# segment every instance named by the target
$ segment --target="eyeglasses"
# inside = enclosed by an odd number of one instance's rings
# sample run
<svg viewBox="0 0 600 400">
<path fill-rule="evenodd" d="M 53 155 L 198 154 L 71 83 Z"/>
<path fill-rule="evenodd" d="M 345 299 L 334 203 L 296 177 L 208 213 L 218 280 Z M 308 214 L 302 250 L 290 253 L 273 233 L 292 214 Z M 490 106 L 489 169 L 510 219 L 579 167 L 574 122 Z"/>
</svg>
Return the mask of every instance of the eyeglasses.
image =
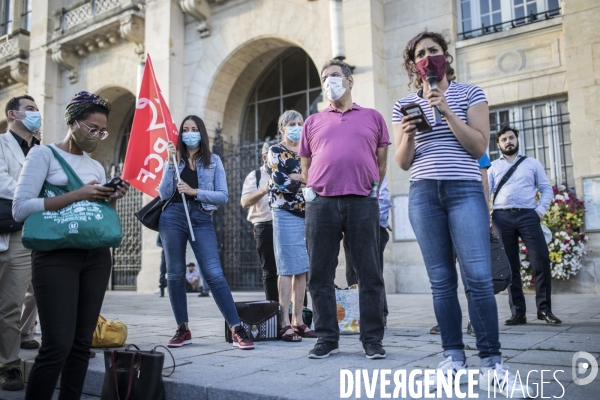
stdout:
<svg viewBox="0 0 600 400">
<path fill-rule="evenodd" d="M 96 128 L 91 128 L 85 124 L 86 123 L 80 122 L 87 128 L 88 132 L 87 134 L 89 138 L 94 138 L 98 137 L 100 141 L 106 139 L 109 135 L 109 134 L 106 130 L 102 130 L 102 131 Z M 76 121 L 76 122 L 80 128 L 80 126 L 79 125 L 80 121 Z"/>
</svg>

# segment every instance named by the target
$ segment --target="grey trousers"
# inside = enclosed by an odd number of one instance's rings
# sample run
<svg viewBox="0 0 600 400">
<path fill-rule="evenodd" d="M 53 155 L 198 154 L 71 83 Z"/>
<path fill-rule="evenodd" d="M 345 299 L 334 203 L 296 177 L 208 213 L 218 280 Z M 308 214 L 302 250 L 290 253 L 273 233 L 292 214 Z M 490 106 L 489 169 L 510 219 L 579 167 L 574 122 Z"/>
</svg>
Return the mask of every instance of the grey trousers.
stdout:
<svg viewBox="0 0 600 400">
<path fill-rule="evenodd" d="M 29 341 L 34 339 L 34 335 L 36 331 L 37 308 L 36 301 L 34 295 L 33 286 L 31 281 L 26 292 L 23 304 L 23 309 L 21 317 L 21 330 L 21 342 Z"/>
<path fill-rule="evenodd" d="M 27 289 L 31 282 L 32 273 L 31 264 L 31 250 L 25 249 L 22 244 L 20 231 L 11 234 L 8 251 L 0 252 L 0 371 L 19 368 L 20 364 L 19 354 L 21 339 L 20 324 L 23 302 Z"/>
</svg>

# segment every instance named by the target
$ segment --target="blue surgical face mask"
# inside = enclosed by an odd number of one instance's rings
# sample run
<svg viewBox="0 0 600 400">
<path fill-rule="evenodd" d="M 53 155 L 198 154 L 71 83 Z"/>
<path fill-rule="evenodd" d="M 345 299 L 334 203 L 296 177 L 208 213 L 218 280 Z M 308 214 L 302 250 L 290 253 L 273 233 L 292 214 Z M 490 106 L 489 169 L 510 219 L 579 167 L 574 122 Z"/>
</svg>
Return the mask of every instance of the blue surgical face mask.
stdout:
<svg viewBox="0 0 600 400">
<path fill-rule="evenodd" d="M 199 132 L 186 132 L 182 134 L 182 139 L 188 148 L 193 148 L 191 149 L 198 147 L 201 140 L 201 137 Z"/>
<path fill-rule="evenodd" d="M 301 136 L 302 128 L 301 126 L 297 125 L 295 126 L 287 127 L 287 134 L 288 138 L 294 142 L 299 142 Z"/>
<path fill-rule="evenodd" d="M 19 111 L 25 113 L 26 117 L 23 119 L 17 119 L 21 121 L 28 130 L 32 132 L 38 132 L 42 124 L 42 120 L 41 115 L 39 111 Z"/>
</svg>

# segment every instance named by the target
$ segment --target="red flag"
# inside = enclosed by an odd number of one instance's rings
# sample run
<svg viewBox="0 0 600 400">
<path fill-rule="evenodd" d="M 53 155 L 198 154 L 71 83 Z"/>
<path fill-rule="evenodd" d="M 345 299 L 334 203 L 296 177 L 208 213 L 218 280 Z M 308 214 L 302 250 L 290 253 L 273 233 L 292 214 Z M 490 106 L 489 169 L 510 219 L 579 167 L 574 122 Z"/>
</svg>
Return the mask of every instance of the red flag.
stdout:
<svg viewBox="0 0 600 400">
<path fill-rule="evenodd" d="M 177 147 L 178 131 L 167 105 L 164 100 L 157 82 L 149 55 L 147 55 L 142 81 L 125 159 L 122 178 L 130 181 L 131 185 L 144 193 L 154 197 L 158 196 L 158 186 L 161 181 L 164 161 L 167 157 L 167 141 L 172 141 Z"/>
</svg>

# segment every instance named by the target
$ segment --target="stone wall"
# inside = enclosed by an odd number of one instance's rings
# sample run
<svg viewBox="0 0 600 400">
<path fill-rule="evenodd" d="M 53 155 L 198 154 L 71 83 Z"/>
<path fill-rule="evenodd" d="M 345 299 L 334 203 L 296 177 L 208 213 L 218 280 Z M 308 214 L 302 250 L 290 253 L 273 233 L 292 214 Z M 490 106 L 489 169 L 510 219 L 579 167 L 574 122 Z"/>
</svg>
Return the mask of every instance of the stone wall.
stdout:
<svg viewBox="0 0 600 400">
<path fill-rule="evenodd" d="M 563 20 L 565 63 L 567 74 L 567 81 L 572 138 L 572 147 L 575 161 L 574 165 L 577 193 L 582 197 L 582 177 L 595 176 L 600 175 L 600 109 L 597 105 L 600 97 L 600 39 L 598 26 L 600 22 L 600 3 L 592 0 L 562 1 L 564 13 Z M 589 241 L 586 245 L 586 255 L 581 272 L 568 283 L 554 286 L 569 291 L 589 293 L 600 293 L 600 232 L 588 232 Z"/>
<path fill-rule="evenodd" d="M 391 122 L 393 106 L 396 101 L 413 91 L 407 88 L 408 79 L 403 67 L 403 52 L 408 41 L 423 30 L 427 30 L 447 33 L 449 38 L 455 38 L 456 13 L 454 1 L 434 0 L 427 0 L 419 2 L 402 0 L 386 2 L 384 11 L 385 29 L 384 41 L 387 83 L 386 107 L 382 112 L 388 123 L 388 127 L 392 136 L 393 128 Z M 395 284 L 396 292 L 405 293 L 425 293 L 431 291 L 420 250 L 416 240 L 400 241 L 393 241 L 393 232 L 385 253 L 385 263 L 386 279 L 395 278 Z M 392 198 L 398 195 L 407 195 L 409 190 L 409 181 L 410 173 L 400 169 L 394 159 L 395 142 L 390 148 L 388 171 L 388 179 Z M 456 54 L 453 40 L 449 47 L 450 54 Z"/>
<path fill-rule="evenodd" d="M 563 16 L 501 32 L 457 42 L 457 8 L 455 0 L 343 0 L 343 18 L 347 62 L 355 68 L 354 100 L 363 106 L 375 108 L 385 116 L 393 143 L 391 117 L 394 102 L 409 93 L 402 54 L 408 40 L 424 29 L 444 31 L 452 41 L 450 49 L 459 81 L 477 84 L 484 89 L 492 106 L 522 102 L 538 98 L 568 95 L 577 187 L 581 195 L 581 177 L 600 174 L 600 113 L 595 101 L 600 93 L 600 40 L 596 34 L 600 15 L 600 4 L 594 0 L 562 1 Z M 210 35 L 198 31 L 198 21 L 183 13 L 177 0 L 147 0 L 144 10 L 145 51 L 151 54 L 157 78 L 175 120 L 180 121 L 186 114 L 198 114 L 205 120 L 210 136 L 220 123 L 226 140 L 237 140 L 243 109 L 252 86 L 270 62 L 290 46 L 303 48 L 318 69 L 331 55 L 328 1 L 288 0 L 232 0 L 210 3 Z M 26 90 L 36 99 L 44 117 L 44 143 L 57 141 L 67 132 L 63 118 L 64 108 L 73 94 L 83 89 L 104 94 L 116 104 L 108 127 L 111 135 L 94 156 L 106 164 L 114 159 L 120 128 L 137 93 L 140 59 L 135 51 L 136 44 L 124 40 L 78 59 L 78 82 L 72 85 L 67 72 L 53 61 L 47 46 L 53 35 L 52 14 L 71 0 L 50 0 L 36 4 L 32 16 L 28 87 L 19 84 L 0 90 L 0 102 Z M 429 284 L 417 241 L 393 241 L 394 234 L 385 251 L 385 277 L 388 292 L 430 292 Z M 590 233 L 584 270 L 568 284 L 556 283 L 555 290 L 598 292 L 600 233 Z M 138 278 L 139 292 L 150 292 L 156 289 L 159 263 L 156 233 L 144 229 L 142 270 Z M 390 146 L 388 176 L 392 197 L 409 194 L 409 173 L 400 170 L 394 160 L 394 146 Z M 341 254 L 337 283 L 343 285 L 345 260 Z"/>
</svg>

